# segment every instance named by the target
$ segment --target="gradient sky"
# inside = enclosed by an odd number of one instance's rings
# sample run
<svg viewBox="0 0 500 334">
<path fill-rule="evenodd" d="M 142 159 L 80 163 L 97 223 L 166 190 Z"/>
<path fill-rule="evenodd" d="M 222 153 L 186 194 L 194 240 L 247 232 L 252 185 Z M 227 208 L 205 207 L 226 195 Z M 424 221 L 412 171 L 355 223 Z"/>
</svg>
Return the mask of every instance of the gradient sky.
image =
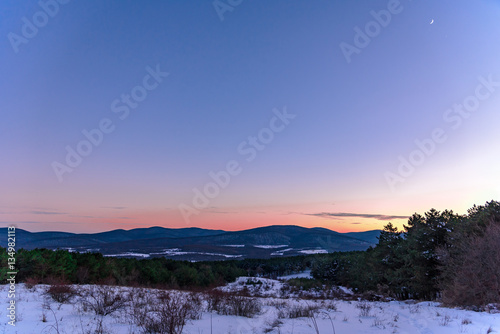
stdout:
<svg viewBox="0 0 500 334">
<path fill-rule="evenodd" d="M 471 1 L 349 1 L 320 0 L 302 1 L 244 1 L 219 14 L 212 1 L 72 1 L 54 7 L 54 0 L 42 0 L 52 15 L 44 14 L 38 1 L 3 0 L 0 5 L 0 187 L 0 226 L 14 225 L 31 231 L 56 230 L 75 232 L 92 232 L 150 226 L 210 228 L 236 230 L 274 224 L 293 224 L 307 227 L 320 226 L 343 232 L 379 229 L 390 221 L 401 227 L 409 215 L 434 208 L 464 213 L 469 206 L 500 198 L 500 84 L 500 2 L 491 0 Z M 107 118 L 113 127 L 72 172 L 63 173 L 61 183 L 53 168 L 54 162 L 66 165 L 67 145 L 73 149 L 86 138 L 81 131 L 95 129 Z M 225 170 L 229 161 L 236 161 L 241 169 L 214 198 L 208 198 L 201 210 L 194 207 L 195 188 L 201 191 L 212 181 L 209 173 Z M 121 94 L 139 93 L 148 69 L 169 72 L 125 118 Z M 386 173 L 398 173 L 402 158 L 418 160 L 418 166 L 390 186 Z M 431 139 L 434 129 L 441 129 L 441 140 L 422 160 L 415 141 Z M 346 58 L 340 45 L 355 47 L 356 27 L 372 35 L 368 43 Z M 260 134 L 268 141 L 249 162 L 250 138 Z M 372 13 L 392 8 L 391 21 L 378 26 Z M 273 120 L 276 111 L 296 115 L 285 125 Z M 453 106 L 467 103 L 472 112 L 460 115 Z M 179 206 L 185 204 L 193 209 L 188 219 L 184 219 Z M 283 129 L 268 138 L 270 122 Z M 36 34 L 28 28 L 35 20 L 40 25 Z M 226 0 L 219 1 L 219 10 L 228 4 Z"/>
</svg>

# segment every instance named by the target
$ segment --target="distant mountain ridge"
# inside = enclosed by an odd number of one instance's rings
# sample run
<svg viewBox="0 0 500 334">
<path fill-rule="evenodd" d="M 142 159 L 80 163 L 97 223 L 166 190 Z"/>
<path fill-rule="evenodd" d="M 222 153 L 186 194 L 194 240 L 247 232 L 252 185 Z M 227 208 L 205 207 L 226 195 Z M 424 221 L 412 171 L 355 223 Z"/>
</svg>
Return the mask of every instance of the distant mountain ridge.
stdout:
<svg viewBox="0 0 500 334">
<path fill-rule="evenodd" d="M 128 230 L 119 229 L 105 232 L 83 234 L 64 232 L 31 232 L 16 228 L 16 247 L 27 249 L 41 248 L 56 249 L 66 249 L 79 252 L 99 252 L 107 256 L 134 257 L 153 257 L 162 256 L 175 259 L 196 261 L 203 260 L 219 260 L 237 258 L 264 258 L 341 251 L 364 250 L 376 244 L 380 230 L 360 232 L 339 233 L 325 228 L 308 228 L 291 225 L 274 225 L 239 231 L 212 230 L 193 227 L 176 229 L 160 227 L 139 228 Z M 7 238 L 0 240 L 0 246 L 6 247 Z M 0 228 L 6 234 L 6 228 Z"/>
</svg>

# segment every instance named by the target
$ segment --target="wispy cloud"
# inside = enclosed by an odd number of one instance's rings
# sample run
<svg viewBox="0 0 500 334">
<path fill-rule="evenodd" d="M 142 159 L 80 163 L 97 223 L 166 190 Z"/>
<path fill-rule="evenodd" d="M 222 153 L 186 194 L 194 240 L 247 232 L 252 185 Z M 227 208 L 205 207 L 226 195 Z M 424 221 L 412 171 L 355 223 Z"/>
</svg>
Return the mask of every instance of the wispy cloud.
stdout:
<svg viewBox="0 0 500 334">
<path fill-rule="evenodd" d="M 95 219 L 102 218 L 107 218 L 105 217 L 100 216 L 84 215 L 71 215 L 68 217 L 81 218 Z"/>
<path fill-rule="evenodd" d="M 68 214 L 64 212 L 50 211 L 44 211 L 35 210 L 27 212 L 31 214 L 44 215 L 61 215 Z"/>
<path fill-rule="evenodd" d="M 221 208 L 215 207 L 210 207 L 206 209 L 206 212 L 222 214 L 227 214 L 236 213 L 238 212 L 232 211 L 226 211 L 219 209 Z"/>
<path fill-rule="evenodd" d="M 324 218 L 328 218 L 332 219 L 346 217 L 368 218 L 380 220 L 404 219 L 410 218 L 407 216 L 392 215 L 376 214 L 353 213 L 348 213 L 340 212 L 336 213 L 320 212 L 322 213 L 317 213 L 305 214 L 308 215 L 315 216 Z"/>
<path fill-rule="evenodd" d="M 112 207 L 100 207 L 103 208 L 108 209 L 121 210 L 125 209 L 128 207 L 120 206 L 116 206 Z"/>
<path fill-rule="evenodd" d="M 48 222 L 30 221 L 25 221 L 9 222 L 1 221 L 0 224 L 0 226 L 3 225 L 9 226 L 23 224 L 51 224 L 49 225 L 58 224 L 75 224 L 77 225 L 82 223 L 72 222 Z"/>
<path fill-rule="evenodd" d="M 293 215 L 298 214 L 302 214 L 304 213 L 296 212 L 289 211 L 287 212 L 277 213 L 280 215 Z"/>
</svg>

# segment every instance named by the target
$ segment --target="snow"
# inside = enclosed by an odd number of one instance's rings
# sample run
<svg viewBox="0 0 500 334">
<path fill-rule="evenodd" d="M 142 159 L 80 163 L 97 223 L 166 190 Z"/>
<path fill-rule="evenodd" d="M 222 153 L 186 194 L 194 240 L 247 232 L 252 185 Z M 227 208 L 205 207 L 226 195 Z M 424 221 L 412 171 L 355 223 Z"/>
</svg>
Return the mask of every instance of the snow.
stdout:
<svg viewBox="0 0 500 334">
<path fill-rule="evenodd" d="M 354 293 L 351 289 L 341 286 L 339 286 L 337 287 L 341 290 L 340 291 L 347 295 L 353 295 Z"/>
<path fill-rule="evenodd" d="M 289 280 L 287 279 L 300 278 L 312 278 L 311 274 L 311 270 L 307 270 L 305 271 L 300 273 L 292 274 L 284 276 L 278 277 L 278 279 Z"/>
<path fill-rule="evenodd" d="M 117 254 L 107 254 L 103 256 L 108 257 L 131 257 L 129 256 L 136 257 L 142 257 L 146 258 L 150 256 L 149 254 L 137 253 L 129 252 L 125 252 L 127 253 Z"/>
<path fill-rule="evenodd" d="M 271 253 L 271 256 L 283 256 L 285 251 L 286 252 L 293 250 L 293 248 L 288 248 L 286 249 L 281 250 Z"/>
<path fill-rule="evenodd" d="M 252 245 L 257 248 L 269 249 L 280 248 L 286 247 L 289 245 Z"/>
<path fill-rule="evenodd" d="M 299 251 L 300 253 L 307 254 L 324 254 L 328 253 L 328 251 L 323 249 L 315 249 L 313 250 L 303 250 Z"/>
<path fill-rule="evenodd" d="M 402 334 L 425 333 L 431 334 L 486 333 L 490 329 L 498 333 L 500 329 L 500 313 L 476 312 L 442 307 L 436 302 L 363 302 L 343 300 L 323 300 L 293 297 L 289 294 L 280 297 L 281 290 L 286 283 L 276 280 L 261 278 L 240 277 L 237 281 L 220 288 L 230 292 L 245 286 L 252 287 L 251 292 L 264 297 L 257 297 L 262 306 L 261 312 L 253 318 L 220 315 L 212 312 L 203 311 L 199 320 L 189 320 L 183 330 L 184 334 L 217 333 L 232 334 L 289 333 L 303 334 L 316 333 L 314 322 L 321 334 L 335 333 L 364 333 L 371 334 L 398 333 Z M 16 284 L 16 311 L 17 321 L 15 327 L 7 325 L 8 285 L 0 286 L 0 293 L 3 297 L 0 313 L 0 333 L 17 333 L 30 334 L 49 333 L 74 334 L 94 332 L 99 318 L 89 311 L 85 311 L 74 302 L 67 304 L 59 304 L 48 297 L 44 292 L 47 286 L 39 285 L 30 290 L 23 284 Z M 119 334 L 141 333 L 141 329 L 132 322 L 128 308 L 103 317 L 103 325 L 106 333 Z M 305 317 L 289 318 L 290 310 L 299 308 L 314 308 L 313 317 Z M 113 287 L 125 296 L 135 288 Z M 361 308 L 369 308 L 367 315 L 360 315 Z M 151 293 L 153 289 L 142 289 L 146 294 Z M 75 286 L 81 289 L 85 286 Z M 51 310 L 47 311 L 47 304 Z"/>
<path fill-rule="evenodd" d="M 153 255 L 167 255 L 171 256 L 176 255 L 184 255 L 189 254 L 188 252 L 184 252 L 182 251 L 178 248 L 173 248 L 171 249 L 165 249 L 161 252 L 155 253 L 150 253 Z"/>
<path fill-rule="evenodd" d="M 251 295 L 268 296 L 279 296 L 283 286 L 283 283 L 277 280 L 269 279 L 265 278 L 249 277 L 239 277 L 235 282 L 227 284 L 227 285 L 218 289 L 227 292 L 238 292 L 245 291 Z"/>
<path fill-rule="evenodd" d="M 162 252 L 158 253 L 150 253 L 153 255 L 165 255 L 169 256 L 190 255 L 194 255 L 192 254 L 201 255 L 218 256 L 228 258 L 235 258 L 242 257 L 242 255 L 232 255 L 216 253 L 196 252 L 190 252 L 182 251 L 178 248 L 174 248 L 172 249 L 166 249 Z"/>
<path fill-rule="evenodd" d="M 63 247 L 59 249 L 63 250 L 67 250 L 69 252 L 77 252 L 74 248 L 68 247 Z"/>
<path fill-rule="evenodd" d="M 208 255 L 213 256 L 220 256 L 228 258 L 235 258 L 242 257 L 242 255 L 232 255 L 217 253 L 209 253 L 197 252 L 195 253 L 191 253 L 194 254 Z"/>
</svg>

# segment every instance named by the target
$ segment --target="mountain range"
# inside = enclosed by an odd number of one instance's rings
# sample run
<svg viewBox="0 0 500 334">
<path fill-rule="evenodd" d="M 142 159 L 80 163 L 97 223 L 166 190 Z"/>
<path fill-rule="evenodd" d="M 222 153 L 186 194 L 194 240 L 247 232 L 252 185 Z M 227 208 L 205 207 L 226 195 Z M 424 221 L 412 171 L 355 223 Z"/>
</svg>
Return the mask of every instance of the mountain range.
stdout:
<svg viewBox="0 0 500 334">
<path fill-rule="evenodd" d="M 379 230 L 360 232 L 339 233 L 325 228 L 308 228 L 290 225 L 275 225 L 239 231 L 214 230 L 198 228 L 182 228 L 176 229 L 160 227 L 139 228 L 130 230 L 121 229 L 98 233 L 85 234 L 62 232 L 31 232 L 16 228 L 16 248 L 33 249 L 37 248 L 62 249 L 78 252 L 99 252 L 107 256 L 146 258 L 161 256 L 174 259 L 191 261 L 278 257 L 342 251 L 365 250 L 378 242 Z M 8 238 L 1 238 L 0 246 L 5 247 Z M 7 235 L 7 228 L 0 228 L 3 235 Z"/>
</svg>

